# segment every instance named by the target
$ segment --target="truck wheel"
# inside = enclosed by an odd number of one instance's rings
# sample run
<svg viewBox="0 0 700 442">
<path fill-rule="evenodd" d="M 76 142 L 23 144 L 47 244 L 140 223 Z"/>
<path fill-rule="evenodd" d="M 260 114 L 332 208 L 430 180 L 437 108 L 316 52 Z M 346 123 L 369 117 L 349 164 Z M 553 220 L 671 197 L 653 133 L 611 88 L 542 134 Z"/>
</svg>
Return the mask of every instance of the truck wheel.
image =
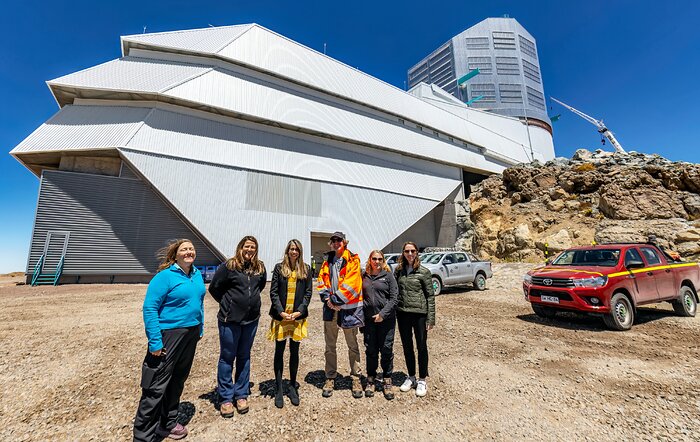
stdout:
<svg viewBox="0 0 700 442">
<path fill-rule="evenodd" d="M 610 303 L 611 312 L 603 316 L 604 321 L 607 327 L 613 330 L 621 331 L 628 330 L 632 327 L 634 320 L 634 311 L 632 305 L 627 297 L 621 293 L 613 294 Z"/>
<path fill-rule="evenodd" d="M 474 289 L 481 291 L 485 290 L 486 286 L 486 278 L 483 273 L 478 273 L 475 278 L 473 282 L 473 285 Z"/>
<path fill-rule="evenodd" d="M 535 314 L 540 317 L 550 319 L 555 317 L 556 315 L 556 310 L 550 307 L 543 306 L 536 304 L 532 304 L 531 306 Z"/>
<path fill-rule="evenodd" d="M 432 283 L 434 291 L 434 295 L 436 296 L 440 294 L 442 290 L 442 284 L 441 280 L 437 277 L 433 276 L 432 279 Z"/>
<path fill-rule="evenodd" d="M 690 287 L 684 286 L 680 288 L 679 299 L 672 301 L 672 305 L 676 313 L 681 316 L 688 317 L 694 317 L 696 313 L 697 308 L 697 304 L 694 292 Z"/>
</svg>

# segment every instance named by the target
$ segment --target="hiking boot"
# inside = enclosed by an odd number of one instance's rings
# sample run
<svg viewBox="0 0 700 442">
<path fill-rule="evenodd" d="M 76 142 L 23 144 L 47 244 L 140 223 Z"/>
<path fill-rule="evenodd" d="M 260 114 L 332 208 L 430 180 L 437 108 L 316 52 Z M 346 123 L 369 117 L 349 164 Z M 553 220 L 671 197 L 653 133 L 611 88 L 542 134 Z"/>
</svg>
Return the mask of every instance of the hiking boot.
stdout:
<svg viewBox="0 0 700 442">
<path fill-rule="evenodd" d="M 326 398 L 327 398 L 332 396 L 335 385 L 335 380 L 333 379 L 327 378 L 323 386 L 322 392 L 322 396 Z"/>
<path fill-rule="evenodd" d="M 368 377 L 367 380 L 367 384 L 365 388 L 365 396 L 368 397 L 372 397 L 374 396 L 375 388 L 375 379 L 372 377 Z"/>
<path fill-rule="evenodd" d="M 394 399 L 394 395 L 392 382 L 390 378 L 385 378 L 383 384 L 383 392 L 385 399 L 390 400 Z"/>
<path fill-rule="evenodd" d="M 352 396 L 355 398 L 361 398 L 363 395 L 362 385 L 361 380 L 359 376 L 353 376 L 352 379 Z"/>
<path fill-rule="evenodd" d="M 420 379 L 417 381 L 416 392 L 417 393 L 415 393 L 417 397 L 424 397 L 427 393 L 427 383 L 425 379 Z"/>
<path fill-rule="evenodd" d="M 229 418 L 233 417 L 234 413 L 234 407 L 232 403 L 233 402 L 228 401 L 221 404 L 220 405 L 220 412 L 221 416 L 225 418 Z"/>
<path fill-rule="evenodd" d="M 236 407 L 238 411 L 239 414 L 244 414 L 248 412 L 249 411 L 249 407 L 248 402 L 246 398 L 241 398 L 236 401 Z"/>
<path fill-rule="evenodd" d="M 287 395 L 288 395 L 289 398 L 292 405 L 297 406 L 300 404 L 300 401 L 297 388 L 298 388 L 298 384 L 294 383 L 290 383 Z"/>
<path fill-rule="evenodd" d="M 416 381 L 414 376 L 410 376 L 406 378 L 406 379 L 400 387 L 400 391 L 404 392 L 408 392 L 409 390 L 415 386 Z"/>
<path fill-rule="evenodd" d="M 281 387 L 277 389 L 274 402 L 276 407 L 281 409 L 284 405 L 283 392 Z"/>
<path fill-rule="evenodd" d="M 188 432 L 187 428 L 179 423 L 177 423 L 175 427 L 169 431 L 164 429 L 160 428 L 156 431 L 158 435 L 164 438 L 169 438 L 175 440 L 179 440 L 184 438 L 187 436 Z"/>
</svg>

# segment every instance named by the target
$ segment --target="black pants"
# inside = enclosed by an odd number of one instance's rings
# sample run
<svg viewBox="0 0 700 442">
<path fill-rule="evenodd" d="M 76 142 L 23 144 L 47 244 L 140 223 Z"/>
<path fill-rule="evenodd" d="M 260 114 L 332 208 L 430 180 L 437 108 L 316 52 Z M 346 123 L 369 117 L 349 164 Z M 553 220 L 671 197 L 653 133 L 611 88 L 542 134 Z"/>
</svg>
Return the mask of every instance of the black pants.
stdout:
<svg viewBox="0 0 700 442">
<path fill-rule="evenodd" d="M 162 339 L 166 352 L 166 356 L 154 356 L 148 351 L 143 363 L 141 383 L 142 393 L 134 423 L 134 441 L 153 441 L 156 437 L 156 429 L 160 426 L 164 430 L 171 430 L 177 425 L 178 407 L 185 382 L 189 375 L 193 361 L 200 331 L 200 326 L 185 328 L 180 328 L 162 331 Z"/>
<path fill-rule="evenodd" d="M 276 341 L 274 360 L 273 364 L 277 389 L 281 391 L 282 387 L 283 363 L 284 352 L 287 339 L 280 341 Z M 292 386 L 296 386 L 299 361 L 299 353 L 300 343 L 288 338 L 290 346 L 290 357 L 289 361 L 290 379 L 290 383 Z"/>
<path fill-rule="evenodd" d="M 426 378 L 428 375 L 428 367 L 427 326 L 427 314 L 412 313 L 397 311 L 397 318 L 398 326 L 409 376 L 415 376 L 416 372 L 416 364 L 413 343 L 413 335 L 415 335 L 416 344 L 418 355 L 419 378 Z"/>
<path fill-rule="evenodd" d="M 379 323 L 375 323 L 370 316 L 365 316 L 369 318 L 364 328 L 364 340 L 366 359 L 366 372 L 368 377 L 376 378 L 379 359 L 381 353 L 381 365 L 384 378 L 390 378 L 393 371 L 393 344 L 395 333 L 396 320 L 393 316 Z"/>
</svg>

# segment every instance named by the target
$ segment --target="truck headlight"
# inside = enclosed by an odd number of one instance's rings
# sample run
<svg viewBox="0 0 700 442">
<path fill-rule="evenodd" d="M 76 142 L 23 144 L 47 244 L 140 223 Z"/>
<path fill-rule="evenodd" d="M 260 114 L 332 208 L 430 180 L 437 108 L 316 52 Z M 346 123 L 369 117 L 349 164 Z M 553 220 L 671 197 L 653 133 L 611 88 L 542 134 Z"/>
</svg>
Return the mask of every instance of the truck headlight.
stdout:
<svg viewBox="0 0 700 442">
<path fill-rule="evenodd" d="M 593 288 L 602 287 L 606 285 L 608 280 L 607 276 L 597 276 L 595 277 L 579 279 L 573 279 L 574 287 L 589 287 Z"/>
<path fill-rule="evenodd" d="M 523 281 L 528 284 L 531 284 L 532 282 L 532 276 L 528 274 L 525 274 L 523 277 Z"/>
</svg>

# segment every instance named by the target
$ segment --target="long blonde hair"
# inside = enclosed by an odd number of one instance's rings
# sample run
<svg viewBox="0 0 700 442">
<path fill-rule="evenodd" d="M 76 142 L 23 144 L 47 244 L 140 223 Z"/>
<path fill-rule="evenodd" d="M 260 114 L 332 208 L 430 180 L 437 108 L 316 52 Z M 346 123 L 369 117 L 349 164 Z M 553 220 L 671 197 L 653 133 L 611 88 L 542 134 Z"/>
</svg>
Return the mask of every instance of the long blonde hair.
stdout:
<svg viewBox="0 0 700 442">
<path fill-rule="evenodd" d="M 254 237 L 249 235 L 243 237 L 238 243 L 235 254 L 231 258 L 226 261 L 226 265 L 229 270 L 241 271 L 250 274 L 261 274 L 265 272 L 265 267 L 263 262 L 258 259 L 258 254 L 259 248 L 257 239 Z M 247 240 L 255 244 L 256 249 L 254 254 L 250 261 L 250 265 L 246 266 L 245 260 L 243 257 L 243 247 Z"/>
<path fill-rule="evenodd" d="M 391 271 L 390 268 L 386 262 L 386 260 L 382 251 L 380 250 L 372 250 L 369 255 L 365 266 L 365 271 L 367 274 L 371 274 L 372 270 L 371 259 L 372 261 L 372 256 L 375 254 L 380 254 L 383 260 L 382 263 L 382 269 L 389 272 Z"/>
<path fill-rule="evenodd" d="M 180 246 L 184 243 L 188 242 L 193 244 L 191 240 L 183 238 L 181 239 L 173 240 L 164 247 L 157 251 L 157 256 L 161 261 L 161 262 L 157 270 L 159 272 L 169 267 L 176 262 L 177 252 Z"/>
<path fill-rule="evenodd" d="M 398 264 L 397 269 L 402 271 L 408 264 L 404 254 L 405 247 L 408 245 L 412 245 L 416 251 L 416 256 L 413 264 L 413 268 L 416 269 L 420 267 L 420 259 L 418 255 L 418 247 L 414 242 L 408 241 L 403 244 L 401 254 L 398 260 Z"/>
<path fill-rule="evenodd" d="M 282 275 L 287 279 L 293 271 L 296 271 L 296 275 L 298 279 L 305 279 L 307 276 L 307 269 L 303 259 L 303 249 L 300 241 L 296 239 L 292 239 L 287 243 L 282 261 L 281 269 Z M 297 247 L 299 255 L 296 261 L 295 269 L 292 269 L 291 262 L 289 255 L 289 250 L 292 245 Z"/>
</svg>

